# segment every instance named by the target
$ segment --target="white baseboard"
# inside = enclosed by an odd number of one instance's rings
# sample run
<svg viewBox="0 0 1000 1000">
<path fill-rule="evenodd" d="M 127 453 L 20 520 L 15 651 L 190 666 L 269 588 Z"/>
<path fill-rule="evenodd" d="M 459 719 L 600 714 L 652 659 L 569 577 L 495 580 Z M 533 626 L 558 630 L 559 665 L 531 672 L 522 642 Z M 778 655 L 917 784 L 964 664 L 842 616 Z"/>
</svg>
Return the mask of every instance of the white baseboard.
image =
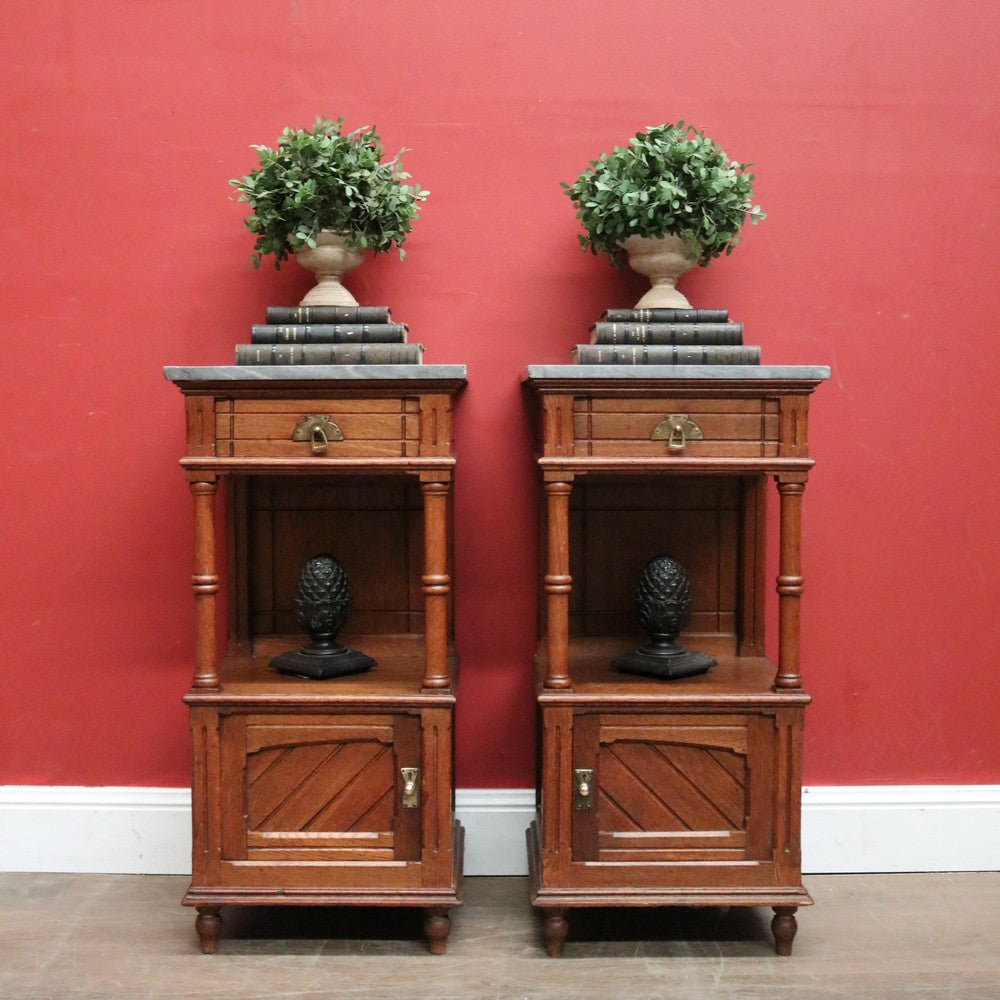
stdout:
<svg viewBox="0 0 1000 1000">
<path fill-rule="evenodd" d="M 806 873 L 848 873 L 1000 870 L 1000 785 L 896 786 L 816 787 L 803 789 L 803 868 Z M 132 874 L 186 874 L 190 872 L 190 791 L 184 788 L 82 788 L 43 786 L 0 786 L 0 872 L 94 872 Z M 526 873 L 524 832 L 534 815 L 533 789 L 458 789 L 455 809 L 466 830 L 465 874 L 470 875 L 522 875 Z"/>
<path fill-rule="evenodd" d="M 191 874 L 191 789 L 116 787 L 0 786 L 0 871 L 141 874 Z"/>
<path fill-rule="evenodd" d="M 818 874 L 885 872 L 1000 871 L 1000 785 L 940 785 L 912 786 L 880 786 L 810 787 L 803 789 L 802 830 L 803 872 Z"/>
<path fill-rule="evenodd" d="M 456 813 L 465 830 L 464 870 L 466 875 L 527 875 L 527 862 L 525 832 L 535 816 L 535 789 L 456 789 Z"/>
</svg>

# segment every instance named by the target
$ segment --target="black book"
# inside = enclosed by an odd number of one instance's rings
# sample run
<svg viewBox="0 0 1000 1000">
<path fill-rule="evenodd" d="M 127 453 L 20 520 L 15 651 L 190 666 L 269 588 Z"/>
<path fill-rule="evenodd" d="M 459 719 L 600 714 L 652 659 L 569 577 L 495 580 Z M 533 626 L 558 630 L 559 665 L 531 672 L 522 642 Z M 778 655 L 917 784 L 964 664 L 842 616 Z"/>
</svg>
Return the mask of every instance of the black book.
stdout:
<svg viewBox="0 0 1000 1000">
<path fill-rule="evenodd" d="M 610 322 L 675 323 L 728 323 L 728 310 L 718 309 L 686 309 L 654 307 L 650 308 L 618 309 L 607 309 L 601 319 Z"/>
<path fill-rule="evenodd" d="M 340 323 L 336 324 L 256 324 L 251 327 L 251 344 L 297 343 L 325 343 L 330 344 L 353 343 L 404 343 L 407 339 L 408 327 L 401 323 Z"/>
<path fill-rule="evenodd" d="M 355 365 L 378 364 L 422 364 L 423 345 L 418 343 L 362 344 L 242 344 L 236 346 L 236 365 Z"/>
<path fill-rule="evenodd" d="M 758 365 L 760 361 L 760 348 L 756 346 L 710 345 L 679 346 L 675 345 L 598 345 L 586 344 L 577 346 L 573 352 L 575 363 L 583 365 Z"/>
<path fill-rule="evenodd" d="M 650 323 L 628 322 L 599 322 L 590 327 L 592 344 L 653 344 L 740 345 L 743 339 L 743 325 L 736 323 Z"/>
<path fill-rule="evenodd" d="M 351 323 L 390 323 L 390 309 L 385 306 L 355 306 L 269 306 L 266 310 L 266 324 L 328 324 Z"/>
</svg>

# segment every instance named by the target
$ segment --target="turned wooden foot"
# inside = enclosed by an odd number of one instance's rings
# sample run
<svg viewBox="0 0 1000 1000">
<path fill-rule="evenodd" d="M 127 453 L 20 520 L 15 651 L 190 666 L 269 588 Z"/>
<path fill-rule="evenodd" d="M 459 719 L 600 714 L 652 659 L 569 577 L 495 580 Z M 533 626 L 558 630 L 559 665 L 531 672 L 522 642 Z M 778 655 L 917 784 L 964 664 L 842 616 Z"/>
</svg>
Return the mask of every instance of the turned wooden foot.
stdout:
<svg viewBox="0 0 1000 1000">
<path fill-rule="evenodd" d="M 449 916 L 446 908 L 427 908 L 424 928 L 430 953 L 436 955 L 442 955 L 446 953 L 447 943 L 451 925 Z"/>
<path fill-rule="evenodd" d="M 221 906 L 198 906 L 195 927 L 199 937 L 201 950 L 203 954 L 214 954 L 216 951 L 222 923 L 220 915 Z"/>
<path fill-rule="evenodd" d="M 790 956 L 792 952 L 792 944 L 797 930 L 796 907 L 774 907 L 775 916 L 772 921 L 771 927 L 775 940 L 776 953 L 780 956 Z"/>
<path fill-rule="evenodd" d="M 565 908 L 545 908 L 542 929 L 542 933 L 548 955 L 552 957 L 561 957 L 563 947 L 568 931 L 568 922 Z"/>
</svg>

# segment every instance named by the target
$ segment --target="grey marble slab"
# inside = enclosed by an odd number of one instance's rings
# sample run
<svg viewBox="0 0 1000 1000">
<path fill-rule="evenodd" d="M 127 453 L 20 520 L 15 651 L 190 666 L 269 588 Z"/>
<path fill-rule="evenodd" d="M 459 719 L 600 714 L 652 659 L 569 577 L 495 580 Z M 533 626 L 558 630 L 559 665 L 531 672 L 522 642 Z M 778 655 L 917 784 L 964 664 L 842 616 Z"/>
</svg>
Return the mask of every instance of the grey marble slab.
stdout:
<svg viewBox="0 0 1000 1000">
<path fill-rule="evenodd" d="M 524 378 L 531 380 L 552 379 L 659 379 L 729 380 L 733 379 L 807 381 L 822 381 L 830 378 L 830 368 L 825 366 L 749 365 L 528 365 Z"/>
<path fill-rule="evenodd" d="M 216 366 L 166 366 L 163 370 L 167 380 L 177 383 L 233 381 L 238 382 L 271 381 L 339 381 L 360 380 L 375 381 L 424 380 L 445 380 L 466 379 L 466 365 L 436 365 L 389 365 L 279 365 L 245 366 L 232 365 Z"/>
</svg>

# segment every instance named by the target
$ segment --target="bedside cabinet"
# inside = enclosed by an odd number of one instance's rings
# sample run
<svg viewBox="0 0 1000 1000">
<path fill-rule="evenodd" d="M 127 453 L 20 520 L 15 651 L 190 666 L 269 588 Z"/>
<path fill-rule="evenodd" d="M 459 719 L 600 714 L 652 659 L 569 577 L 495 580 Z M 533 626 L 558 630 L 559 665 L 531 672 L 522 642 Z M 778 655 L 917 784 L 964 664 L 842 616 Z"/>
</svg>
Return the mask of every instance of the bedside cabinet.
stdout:
<svg viewBox="0 0 1000 1000">
<path fill-rule="evenodd" d="M 812 462 L 807 447 L 808 399 L 829 369 L 783 367 L 533 366 L 524 382 L 536 416 L 543 499 L 539 646 L 536 659 L 540 748 L 537 817 L 527 834 L 532 901 L 543 913 L 543 935 L 550 955 L 560 955 L 572 907 L 770 905 L 777 951 L 790 955 L 798 907 L 812 902 L 801 881 L 800 826 L 802 727 L 807 698 L 799 674 L 800 524 L 802 496 Z M 686 568 L 694 597 L 692 619 L 680 640 L 683 647 L 709 653 L 719 661 L 708 673 L 682 679 L 657 680 L 612 671 L 611 659 L 644 643 L 632 603 L 640 574 L 649 559 L 668 554 Z M 777 664 L 764 658 L 765 519 L 769 478 L 777 484 L 780 526 Z"/>
<path fill-rule="evenodd" d="M 183 903 L 198 908 L 196 926 L 204 953 L 216 951 L 223 905 L 374 905 L 423 907 L 430 951 L 444 953 L 449 929 L 448 910 L 462 900 L 462 829 L 454 818 L 453 741 L 455 658 L 451 637 L 452 405 L 465 383 L 465 366 L 383 366 L 167 367 L 164 374 L 183 392 L 188 440 L 182 463 L 194 501 L 195 672 L 189 694 L 193 764 L 193 876 Z M 305 561 L 323 551 L 335 555 L 347 570 L 354 606 L 342 640 L 378 661 L 368 673 L 313 681 L 276 672 L 268 666 L 274 655 L 306 644 L 292 609 L 298 575 Z"/>
</svg>

